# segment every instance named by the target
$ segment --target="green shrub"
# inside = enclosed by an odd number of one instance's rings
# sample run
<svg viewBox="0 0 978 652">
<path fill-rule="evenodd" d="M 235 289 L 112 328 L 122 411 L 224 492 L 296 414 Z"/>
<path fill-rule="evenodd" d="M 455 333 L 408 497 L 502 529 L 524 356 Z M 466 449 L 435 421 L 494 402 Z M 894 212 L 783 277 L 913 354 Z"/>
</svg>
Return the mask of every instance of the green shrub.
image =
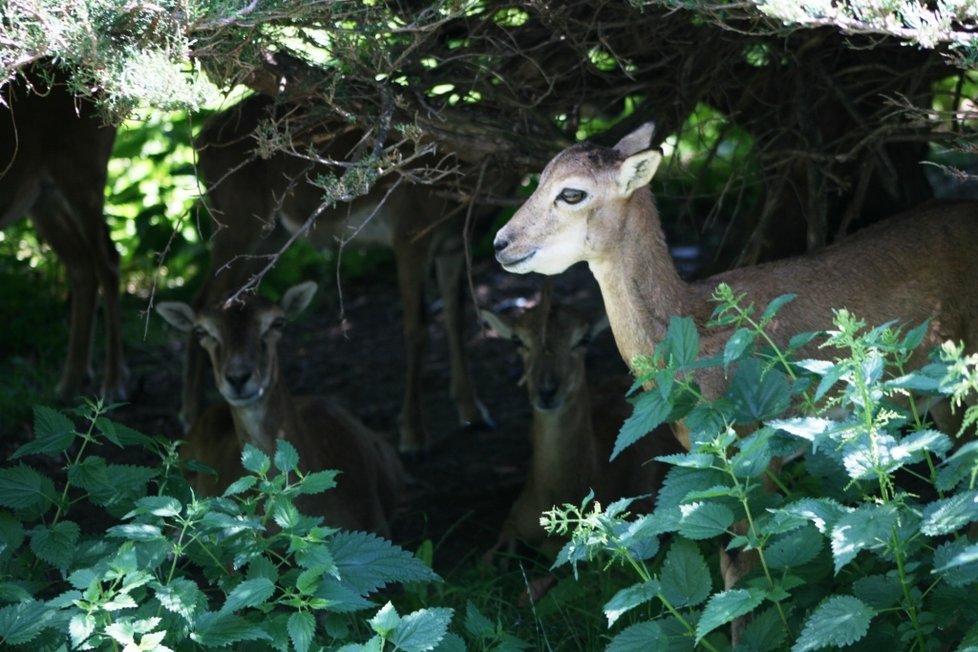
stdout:
<svg viewBox="0 0 978 652">
<path fill-rule="evenodd" d="M 749 615 L 741 649 L 806 651 L 829 647 L 904 650 L 973 649 L 978 643 L 978 545 L 966 537 L 968 526 L 978 520 L 978 441 L 959 445 L 924 421 L 924 406 L 937 397 L 951 396 L 959 408 L 963 397 L 975 388 L 978 356 L 965 357 L 961 348 L 948 343 L 921 370 L 906 369 L 912 352 L 923 343 L 927 324 L 902 334 L 893 323 L 869 329 L 846 310 L 836 311 L 833 331 L 796 335 L 787 347 L 777 348 L 765 329 L 790 295 L 774 300 L 760 316 L 727 286 L 717 289 L 714 323 L 733 331 L 723 351 L 712 359 L 699 359 L 699 336 L 691 320 L 674 318 L 663 344 L 641 365 L 652 387 L 634 398 L 635 412 L 619 433 L 618 451 L 661 422 L 682 418 L 691 432 L 692 450 L 661 459 L 671 465 L 652 514 L 629 516 L 627 499 L 608 505 L 567 505 L 544 515 L 548 529 L 572 536 L 555 563 L 577 565 L 598 558 L 633 569 L 637 582 L 616 594 L 603 608 L 610 628 L 626 613 L 634 617 L 631 625 L 617 632 L 607 650 L 692 649 L 728 649 L 727 624 Z M 754 570 L 734 587 L 724 588 L 715 564 L 720 544 L 730 551 L 757 555 Z M 719 400 L 705 401 L 688 372 L 706 366 L 722 366 L 730 376 L 729 389 Z M 797 359 L 796 350 L 813 341 L 837 356 L 831 360 Z M 768 468 L 772 459 L 799 457 L 776 476 Z M 978 420 L 971 408 L 964 414 L 966 426 Z"/>
<path fill-rule="evenodd" d="M 295 448 L 281 440 L 272 459 L 254 447 L 246 447 L 241 459 L 247 473 L 218 498 L 196 498 L 183 477 L 175 443 L 145 436 L 105 417 L 108 408 L 91 402 L 71 414 L 86 424 L 79 430 L 67 414 L 43 407 L 35 408 L 35 439 L 15 451 L 12 464 L 0 469 L 0 613 L 0 647 L 42 649 L 182 650 L 211 648 L 304 650 L 326 647 L 348 650 L 392 648 L 406 650 L 459 649 L 460 638 L 446 633 L 453 610 L 431 608 L 400 615 L 389 601 L 367 620 L 358 615 L 377 606 L 370 599 L 392 582 L 438 582 L 438 576 L 415 556 L 370 533 L 339 531 L 296 510 L 294 498 L 327 490 L 334 485 L 335 471 L 301 474 Z M 66 459 L 63 476 L 51 478 L 22 460 L 38 454 Z M 126 460 L 136 455 L 158 459 L 157 465 L 115 464 L 100 452 L 125 447 Z M 367 637 L 365 646 L 352 642 Z"/>
</svg>

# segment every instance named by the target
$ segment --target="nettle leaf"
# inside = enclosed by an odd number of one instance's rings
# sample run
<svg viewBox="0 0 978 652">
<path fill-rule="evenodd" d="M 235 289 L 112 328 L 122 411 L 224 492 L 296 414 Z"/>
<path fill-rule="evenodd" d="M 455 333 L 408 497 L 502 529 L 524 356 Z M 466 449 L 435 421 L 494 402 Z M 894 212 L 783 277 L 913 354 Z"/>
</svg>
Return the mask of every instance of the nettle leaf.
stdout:
<svg viewBox="0 0 978 652">
<path fill-rule="evenodd" d="M 792 652 L 805 652 L 831 646 L 840 647 L 850 645 L 864 637 L 875 614 L 873 609 L 856 597 L 844 596 L 833 596 L 824 601 L 807 619 L 800 636 L 792 647 Z"/>
<path fill-rule="evenodd" d="M 934 572 L 940 574 L 947 583 L 953 586 L 964 586 L 978 583 L 978 543 L 973 543 L 964 538 L 943 543 L 936 550 L 934 556 Z"/>
<path fill-rule="evenodd" d="M 50 501 L 49 497 L 53 496 L 53 483 L 47 478 L 29 466 L 22 464 L 17 466 L 0 468 L 0 506 L 16 509 L 24 509 L 38 507 Z"/>
<path fill-rule="evenodd" d="M 401 618 L 393 604 L 389 601 L 368 621 L 375 633 L 387 638 L 393 630 L 400 624 Z"/>
<path fill-rule="evenodd" d="M 772 537 L 764 549 L 765 559 L 769 568 L 778 570 L 790 567 L 802 566 L 815 558 L 822 549 L 822 537 L 813 525 L 807 523 L 803 528 Z"/>
<path fill-rule="evenodd" d="M 261 626 L 243 617 L 223 612 L 205 612 L 199 615 L 194 625 L 194 629 L 190 634 L 190 638 L 201 646 L 208 647 L 225 647 L 237 642 L 261 640 L 268 641 L 273 638 Z"/>
<path fill-rule="evenodd" d="M 766 420 L 765 425 L 781 430 L 789 434 L 803 439 L 814 444 L 817 437 L 839 425 L 834 420 L 815 417 L 795 417 L 793 418 Z"/>
<path fill-rule="evenodd" d="M 339 577 L 336 564 L 328 545 L 324 543 L 312 543 L 296 552 L 295 557 L 298 566 L 305 569 L 320 568 L 334 576 Z"/>
<path fill-rule="evenodd" d="M 340 473 L 335 470 L 325 470 L 307 474 L 298 486 L 299 493 L 308 495 L 321 493 L 325 491 L 336 487 L 336 478 Z"/>
<path fill-rule="evenodd" d="M 246 580 L 237 585 L 229 594 L 219 613 L 232 613 L 243 608 L 255 607 L 265 603 L 273 594 L 275 590 L 275 584 L 267 578 L 260 577 Z"/>
<path fill-rule="evenodd" d="M 103 416 L 96 418 L 95 425 L 99 432 L 100 432 L 115 445 L 120 447 L 129 446 L 139 446 L 148 449 L 152 449 L 155 445 L 153 439 L 126 425 L 111 420 Z"/>
<path fill-rule="evenodd" d="M 676 538 L 670 548 L 663 562 L 659 577 L 662 595 L 675 608 L 696 606 L 706 600 L 712 588 L 711 577 L 707 564 L 696 545 L 690 541 Z"/>
<path fill-rule="evenodd" d="M 496 632 L 496 625 L 491 621 L 477 608 L 475 604 L 467 600 L 466 603 L 466 612 L 463 624 L 466 632 L 473 637 L 482 640 L 488 639 L 494 636 Z"/>
<path fill-rule="evenodd" d="M 107 536 L 126 539 L 132 541 L 151 541 L 163 538 L 162 531 L 158 526 L 151 524 L 124 524 L 110 527 L 106 530 Z"/>
<path fill-rule="evenodd" d="M 970 478 L 972 474 L 978 472 L 978 441 L 973 441 L 963 445 L 947 459 L 938 472 L 936 486 L 940 491 L 950 492 L 961 482 Z"/>
<path fill-rule="evenodd" d="M 57 612 L 44 603 L 32 600 L 27 602 L 21 602 L 0 608 L 0 643 L 7 645 L 20 645 L 29 643 L 39 636 L 46 628 L 61 624 L 56 620 Z"/>
<path fill-rule="evenodd" d="M 76 523 L 69 521 L 61 521 L 51 526 L 41 525 L 36 526 L 30 533 L 30 548 L 38 558 L 59 569 L 66 569 L 74 557 L 76 547 L 80 534 L 80 528 Z"/>
<path fill-rule="evenodd" d="M 929 503 L 924 509 L 921 530 L 924 534 L 931 536 L 939 536 L 955 532 L 969 523 L 978 520 L 978 491 L 969 491 Z"/>
<path fill-rule="evenodd" d="M 735 589 L 726 591 L 713 595 L 707 603 L 696 626 L 696 639 L 697 644 L 711 631 L 739 617 L 751 612 L 765 600 L 765 591 L 758 589 L 750 588 L 748 589 Z"/>
<path fill-rule="evenodd" d="M 161 605 L 167 610 L 180 616 L 188 623 L 192 623 L 199 604 L 203 604 L 203 594 L 192 580 L 181 578 L 175 578 L 167 584 L 158 587 L 155 594 Z"/>
<path fill-rule="evenodd" d="M 732 457 L 731 462 L 738 477 L 757 477 L 768 469 L 772 458 L 774 454 L 770 443 L 777 430 L 769 427 L 765 427 L 737 441 L 738 452 Z"/>
<path fill-rule="evenodd" d="M 673 467 L 668 471 L 656 497 L 656 506 L 657 510 L 681 505 L 691 492 L 711 490 L 717 487 L 730 486 L 731 481 L 728 475 L 718 469 L 692 469 L 680 467 Z"/>
<path fill-rule="evenodd" d="M 694 363 L 699 353 L 699 333 L 693 320 L 688 317 L 672 316 L 663 342 L 674 365 L 681 367 Z"/>
<path fill-rule="evenodd" d="M 268 455 L 263 452 L 252 444 L 245 444 L 241 456 L 242 466 L 248 471 L 259 475 L 263 475 L 267 474 L 271 467 L 271 461 Z"/>
<path fill-rule="evenodd" d="M 0 558 L 11 554 L 19 548 L 25 539 L 24 529 L 21 521 L 5 511 L 0 511 Z"/>
<path fill-rule="evenodd" d="M 339 532 L 334 537 L 331 545 L 333 557 L 343 582 L 353 587 L 362 594 L 370 593 L 389 583 L 398 582 L 419 582 L 440 581 L 440 577 L 412 554 L 371 533 L 361 532 Z"/>
<path fill-rule="evenodd" d="M 604 606 L 603 610 L 608 620 L 608 626 L 611 627 L 624 613 L 653 599 L 658 595 L 661 587 L 660 583 L 654 579 L 646 582 L 639 583 L 618 591 Z"/>
<path fill-rule="evenodd" d="M 43 406 L 36 405 L 33 409 L 34 413 L 34 423 L 35 439 L 21 446 L 10 456 L 11 460 L 30 454 L 57 455 L 67 450 L 75 439 L 75 428 L 73 422 L 57 410 Z"/>
<path fill-rule="evenodd" d="M 725 345 L 723 353 L 723 366 L 725 374 L 732 363 L 739 361 L 750 346 L 751 347 L 755 339 L 755 333 L 749 329 L 743 327 L 736 330 Z"/>
<path fill-rule="evenodd" d="M 669 645 L 669 640 L 659 623 L 652 621 L 646 621 L 628 627 L 616 635 L 605 649 L 605 652 L 647 652 L 651 650 L 667 649 Z"/>
<path fill-rule="evenodd" d="M 674 466 L 678 466 L 686 468 L 711 468 L 716 458 L 712 454 L 689 452 L 659 456 L 655 458 L 657 461 Z"/>
<path fill-rule="evenodd" d="M 127 519 L 139 515 L 143 515 L 147 514 L 163 518 L 171 518 L 177 516 L 181 513 L 183 507 L 181 502 L 174 498 L 167 496 L 146 496 L 136 501 L 136 507 L 122 518 Z"/>
<path fill-rule="evenodd" d="M 776 607 L 771 607 L 751 617 L 743 632 L 740 643 L 740 649 L 752 650 L 756 652 L 771 652 L 782 649 L 787 632 L 781 621 L 781 617 Z"/>
<path fill-rule="evenodd" d="M 315 634 L 316 623 L 314 615 L 308 611 L 294 612 L 289 618 L 287 626 L 289 637 L 295 648 L 296 652 L 307 652 L 309 649 Z"/>
<path fill-rule="evenodd" d="M 410 652 L 424 652 L 434 649 L 445 636 L 454 612 L 449 608 L 430 608 L 418 610 L 402 617 L 390 639 L 398 648 Z"/>
<path fill-rule="evenodd" d="M 794 293 L 786 293 L 775 298 L 767 305 L 758 322 L 763 325 L 770 321 L 782 307 L 795 299 L 797 295 Z"/>
<path fill-rule="evenodd" d="M 227 497 L 244 493 L 253 488 L 258 483 L 258 477 L 251 475 L 247 475 L 239 478 L 232 482 L 225 490 L 222 495 Z"/>
<path fill-rule="evenodd" d="M 91 500 L 98 505 L 105 506 L 117 501 L 119 493 L 115 483 L 109 473 L 105 459 L 94 455 L 87 457 L 76 464 L 71 465 L 68 470 L 68 478 L 71 484 L 87 491 Z"/>
<path fill-rule="evenodd" d="M 316 590 L 314 596 L 327 601 L 330 612 L 339 613 L 350 613 L 374 607 L 377 605 L 363 597 L 360 592 L 330 576 L 324 576 Z"/>
<path fill-rule="evenodd" d="M 299 457 L 297 450 L 291 443 L 284 439 L 278 439 L 276 442 L 276 449 L 274 457 L 274 462 L 276 469 L 283 473 L 288 473 L 293 471 L 298 467 Z"/>
<path fill-rule="evenodd" d="M 810 521 L 823 535 L 827 535 L 841 518 L 847 514 L 852 513 L 853 509 L 845 506 L 838 502 L 827 498 L 819 499 L 804 499 L 782 507 L 780 511 L 792 516 L 796 516 Z"/>
<path fill-rule="evenodd" d="M 899 581 L 896 577 L 883 575 L 869 575 L 857 579 L 853 584 L 853 592 L 855 596 L 866 603 L 871 607 L 878 610 L 887 609 L 897 604 L 903 595 Z"/>
<path fill-rule="evenodd" d="M 633 444 L 649 433 L 655 428 L 666 422 L 672 410 L 672 404 L 655 389 L 641 393 L 637 397 L 628 399 L 633 405 L 632 413 L 622 426 L 617 437 L 610 459 L 614 460 L 624 449 Z"/>
<path fill-rule="evenodd" d="M 867 505 L 858 508 L 838 520 L 832 529 L 830 538 L 836 573 L 843 567 L 855 558 L 861 550 L 884 550 L 890 543 L 894 534 L 894 529 L 898 524 L 898 514 L 894 505 Z"/>
<path fill-rule="evenodd" d="M 741 362 L 736 368 L 725 396 L 733 407 L 736 423 L 750 423 L 767 420 L 781 414 L 789 407 L 791 398 L 790 386 L 784 374 L 776 370 L 767 368 L 764 362 L 756 358 L 750 358 Z"/>
<path fill-rule="evenodd" d="M 679 528 L 680 534 L 690 539 L 698 540 L 711 538 L 725 533 L 735 520 L 735 516 L 731 510 L 725 506 L 717 503 L 710 503 L 699 502 L 680 506 L 681 518 Z"/>
</svg>

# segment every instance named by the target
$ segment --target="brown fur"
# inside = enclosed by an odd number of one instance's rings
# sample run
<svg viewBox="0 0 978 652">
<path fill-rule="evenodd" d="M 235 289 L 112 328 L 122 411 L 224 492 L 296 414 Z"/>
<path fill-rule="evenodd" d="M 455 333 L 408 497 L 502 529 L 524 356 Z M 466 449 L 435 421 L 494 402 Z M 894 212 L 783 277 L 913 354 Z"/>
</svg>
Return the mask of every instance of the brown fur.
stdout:
<svg viewBox="0 0 978 652">
<path fill-rule="evenodd" d="M 84 386 L 91 373 L 92 344 L 99 292 L 103 301 L 105 328 L 105 357 L 101 394 L 110 401 L 126 398 L 129 373 L 123 357 L 119 305 L 119 257 L 106 224 L 103 210 L 107 168 L 115 137 L 115 127 L 101 124 L 90 101 L 78 100 L 67 90 L 62 73 L 50 71 L 56 81 L 49 87 L 34 70 L 24 80 L 7 84 L 0 99 L 0 229 L 28 214 L 39 236 L 52 247 L 67 271 L 71 297 L 69 340 L 63 370 L 55 391 L 61 396 L 69 399 Z"/>
</svg>

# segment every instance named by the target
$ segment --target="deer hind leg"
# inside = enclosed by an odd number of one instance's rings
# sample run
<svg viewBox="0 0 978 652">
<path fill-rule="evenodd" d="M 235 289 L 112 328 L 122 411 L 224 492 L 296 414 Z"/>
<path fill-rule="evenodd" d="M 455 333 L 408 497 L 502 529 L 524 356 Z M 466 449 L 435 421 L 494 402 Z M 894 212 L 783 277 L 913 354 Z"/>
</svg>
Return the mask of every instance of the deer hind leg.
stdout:
<svg viewBox="0 0 978 652">
<path fill-rule="evenodd" d="M 450 252 L 436 255 L 435 264 L 437 279 L 443 301 L 446 336 L 449 348 L 450 376 L 450 394 L 458 413 L 460 425 L 464 428 L 477 427 L 496 427 L 487 409 L 477 398 L 469 367 L 464 338 L 465 325 L 464 321 L 463 300 L 464 255 L 459 248 Z"/>
<path fill-rule="evenodd" d="M 91 355 L 95 316 L 100 285 L 104 295 L 106 322 L 106 366 L 104 372 L 103 396 L 108 400 L 125 399 L 128 374 L 122 354 L 118 281 L 118 255 L 111 241 L 101 210 L 101 202 L 87 208 L 90 214 L 79 214 L 75 209 L 80 203 L 71 201 L 54 185 L 46 184 L 37 203 L 32 210 L 32 219 L 39 234 L 51 246 L 67 269 L 71 288 L 71 305 L 68 349 L 62 374 L 55 390 L 59 396 L 69 397 L 80 389 L 91 376 Z"/>
</svg>

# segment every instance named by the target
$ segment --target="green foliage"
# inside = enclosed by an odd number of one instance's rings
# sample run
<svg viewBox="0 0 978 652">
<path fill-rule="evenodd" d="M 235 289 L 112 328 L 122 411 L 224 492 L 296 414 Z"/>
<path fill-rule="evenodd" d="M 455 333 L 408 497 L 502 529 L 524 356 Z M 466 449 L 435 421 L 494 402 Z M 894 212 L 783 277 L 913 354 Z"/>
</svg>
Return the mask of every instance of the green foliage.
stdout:
<svg viewBox="0 0 978 652">
<path fill-rule="evenodd" d="M 17 463 L 0 468 L 0 644 L 5 648 L 24 645 L 41 648 L 163 650 L 259 646 L 264 649 L 305 651 L 325 647 L 351 649 L 450 650 L 459 637 L 447 634 L 453 610 L 427 607 L 400 616 L 389 602 L 370 619 L 360 620 L 361 612 L 375 608 L 372 598 L 394 582 L 427 583 L 440 580 L 427 564 L 372 533 L 339 531 L 300 513 L 292 502 L 299 495 L 319 493 L 333 486 L 334 472 L 300 473 L 295 449 L 281 440 L 273 457 L 248 446 L 241 457 L 248 474 L 219 498 L 196 498 L 183 477 L 176 443 L 144 436 L 106 418 L 103 405 L 89 403 L 69 415 L 44 407 L 35 407 L 35 438 L 12 454 Z M 111 464 L 101 455 L 123 446 L 135 447 L 158 459 L 157 467 Z M 52 479 L 27 462 L 39 454 L 66 459 L 65 474 Z M 359 630 L 373 631 L 365 646 L 354 642 Z"/>
<path fill-rule="evenodd" d="M 639 429 L 680 415 L 690 432 L 692 451 L 659 459 L 671 466 L 651 514 L 631 515 L 624 500 L 609 506 L 567 505 L 544 514 L 546 529 L 570 537 L 554 565 L 594 563 L 629 569 L 637 580 L 603 605 L 610 628 L 627 612 L 633 619 L 616 633 L 607 650 L 640 650 L 643 643 L 720 650 L 729 646 L 725 625 L 748 616 L 739 642 L 751 649 L 803 651 L 900 640 L 900 650 L 962 649 L 971 643 L 975 588 L 978 584 L 978 548 L 966 535 L 978 516 L 978 444 L 960 444 L 925 421 L 923 405 L 945 396 L 962 406 L 978 386 L 978 359 L 949 342 L 918 370 L 908 366 L 926 333 L 927 324 L 903 332 L 891 324 L 869 328 L 845 309 L 836 312 L 833 331 L 799 335 L 780 347 L 767 331 L 777 311 L 793 297 L 780 297 L 760 311 L 724 285 L 717 288 L 713 325 L 727 329 L 731 336 L 719 356 L 700 360 L 698 338 L 691 320 L 673 319 L 667 336 L 649 359 L 637 361 L 651 387 L 635 398 L 636 412 L 621 430 L 616 452 L 636 442 Z M 730 380 L 727 393 L 715 402 L 701 398 L 695 374 L 706 366 L 726 368 Z M 735 586 L 725 586 L 713 562 L 720 548 L 754 561 Z M 768 467 L 775 458 L 792 460 L 777 476 Z M 663 555 L 658 554 L 661 536 L 673 537 Z M 826 353 L 824 361 L 802 357 L 812 352 Z"/>
</svg>

